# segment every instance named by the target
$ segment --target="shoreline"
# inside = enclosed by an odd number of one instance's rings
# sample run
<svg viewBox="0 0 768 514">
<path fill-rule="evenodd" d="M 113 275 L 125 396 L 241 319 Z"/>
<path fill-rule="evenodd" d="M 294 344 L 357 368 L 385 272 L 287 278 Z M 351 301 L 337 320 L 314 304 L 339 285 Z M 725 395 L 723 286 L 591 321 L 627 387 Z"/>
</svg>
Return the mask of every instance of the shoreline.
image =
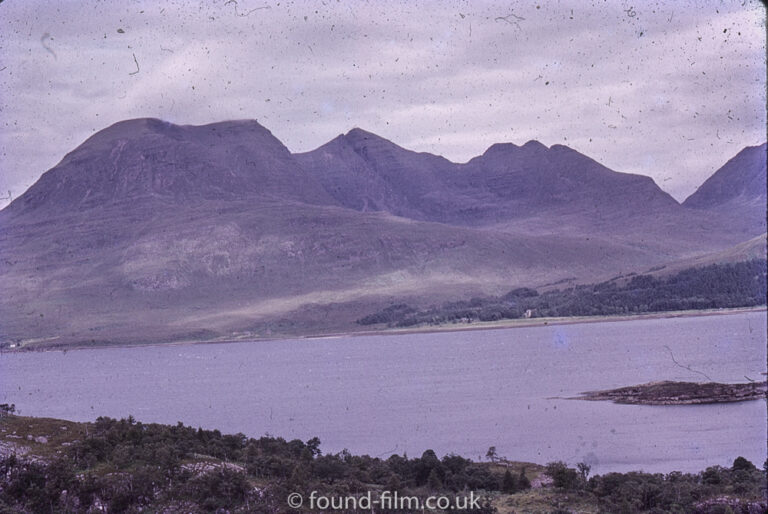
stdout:
<svg viewBox="0 0 768 514">
<path fill-rule="evenodd" d="M 457 323 L 406 328 L 385 328 L 378 330 L 367 330 L 323 333 L 303 335 L 278 335 L 267 337 L 254 336 L 250 337 L 202 340 L 182 340 L 167 342 L 82 344 L 76 343 L 63 347 L 43 345 L 31 348 L 23 346 L 18 348 L 0 350 L 0 354 L 14 354 L 30 352 L 65 352 L 78 350 L 107 349 L 123 349 L 128 348 L 209 344 L 253 343 L 273 341 L 308 340 L 379 336 L 391 336 L 417 334 L 430 334 L 448 332 L 462 332 L 482 330 L 499 330 L 593 323 L 619 322 L 641 320 L 731 315 L 755 312 L 768 312 L 768 305 L 754 307 L 656 312 L 627 315 L 542 318 L 523 318 L 502 320 L 489 322 Z"/>
<path fill-rule="evenodd" d="M 375 335 L 394 335 L 422 333 L 456 332 L 478 330 L 496 330 L 547 326 L 630 321 L 648 319 L 683 318 L 738 314 L 752 312 L 768 311 L 768 306 L 759 306 L 757 307 L 745 307 L 726 309 L 691 310 L 679 311 L 656 312 L 628 315 L 606 316 L 596 316 L 513 319 L 488 322 L 474 322 L 470 324 L 447 324 L 417 328 L 399 329 L 395 328 L 378 331 L 360 332 L 354 332 L 347 334 L 339 334 L 339 338 L 345 336 L 349 337 Z"/>
</svg>

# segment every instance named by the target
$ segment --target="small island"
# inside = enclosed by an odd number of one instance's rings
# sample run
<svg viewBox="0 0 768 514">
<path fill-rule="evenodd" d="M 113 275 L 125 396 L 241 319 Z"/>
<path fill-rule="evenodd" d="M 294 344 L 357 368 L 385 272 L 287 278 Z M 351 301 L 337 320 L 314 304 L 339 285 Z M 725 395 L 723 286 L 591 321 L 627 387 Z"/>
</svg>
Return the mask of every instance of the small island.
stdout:
<svg viewBox="0 0 768 514">
<path fill-rule="evenodd" d="M 766 381 L 728 384 L 711 382 L 703 383 L 668 381 L 661 381 L 615 389 L 583 392 L 580 396 L 570 399 L 577 399 L 595 401 L 607 400 L 622 404 L 657 405 L 684 405 L 737 402 L 750 400 L 765 399 L 768 388 Z"/>
</svg>

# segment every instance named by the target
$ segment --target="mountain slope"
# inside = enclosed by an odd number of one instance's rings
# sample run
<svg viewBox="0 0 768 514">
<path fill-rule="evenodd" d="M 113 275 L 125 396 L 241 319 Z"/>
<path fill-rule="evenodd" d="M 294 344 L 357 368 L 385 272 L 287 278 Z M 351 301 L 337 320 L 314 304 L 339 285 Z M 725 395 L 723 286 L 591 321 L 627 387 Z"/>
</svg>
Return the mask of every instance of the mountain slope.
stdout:
<svg viewBox="0 0 768 514">
<path fill-rule="evenodd" d="M 701 215 L 727 216 L 738 226 L 744 226 L 756 234 L 766 230 L 766 201 L 768 196 L 766 155 L 768 144 L 745 148 L 712 175 L 690 196 L 683 202 L 683 206 L 700 211 L 706 211 Z"/>
<path fill-rule="evenodd" d="M 385 139 L 360 129 L 355 129 L 310 152 L 295 155 L 311 175 L 315 176 L 340 204 L 358 210 L 384 210 L 404 217 L 463 225 L 480 225 L 556 212 L 562 214 L 577 212 L 585 216 L 652 215 L 665 211 L 679 209 L 679 205 L 648 177 L 615 172 L 565 146 L 555 145 L 549 148 L 533 140 L 520 147 L 510 143 L 493 145 L 482 155 L 464 164 L 456 164 L 438 156 L 406 150 Z"/>
<path fill-rule="evenodd" d="M 54 168 L 45 174 L 28 190 L 9 206 L 8 212 L 37 210 L 55 212 L 74 209 L 79 210 L 143 198 L 157 198 L 167 202 L 192 202 L 204 199 L 231 199 L 257 196 L 279 198 L 321 204 L 334 203 L 322 187 L 297 164 L 286 147 L 266 129 L 253 120 L 232 121 L 199 126 L 179 126 L 155 119 L 135 119 L 117 123 L 95 134 L 68 155 Z"/>
<path fill-rule="evenodd" d="M 687 207 L 702 209 L 721 208 L 734 201 L 740 201 L 746 203 L 757 201 L 765 202 L 767 197 L 766 184 L 766 153 L 768 149 L 767 143 L 758 146 L 748 147 L 741 151 L 710 177 L 692 194 L 682 204 Z"/>
<path fill-rule="evenodd" d="M 618 218 L 656 216 L 677 210 L 679 206 L 648 177 L 615 172 L 574 150 L 562 145 L 554 145 L 549 148 L 535 141 L 530 141 L 521 147 L 509 143 L 492 145 L 484 154 L 469 161 L 454 177 L 456 188 L 470 191 L 474 198 L 486 198 L 498 217 L 506 218 L 538 216 L 542 213 L 564 215 L 577 213 L 598 222 L 609 215 L 614 222 Z"/>
<path fill-rule="evenodd" d="M 684 208 L 646 176 L 616 172 L 566 146 L 554 145 L 549 148 L 534 140 L 522 146 L 506 143 L 493 145 L 482 155 L 462 164 L 453 163 L 441 157 L 407 150 L 381 137 L 358 128 L 312 151 L 294 155 L 303 167 L 343 206 L 360 211 L 384 211 L 415 220 L 439 222 L 459 226 L 483 228 L 508 233 L 569 237 L 580 235 L 587 239 L 599 234 L 647 252 L 656 252 L 671 259 L 692 257 L 701 253 L 721 250 L 761 233 L 761 227 L 743 223 L 741 218 L 729 213 L 703 218 L 697 210 Z"/>
<path fill-rule="evenodd" d="M 50 344 L 124 343 L 241 338 L 348 330 L 357 318 L 400 300 L 418 306 L 474 295 L 499 294 L 517 286 L 536 287 L 561 280 L 590 282 L 723 250 L 752 236 L 731 229 L 726 214 L 714 221 L 701 218 L 697 209 L 682 208 L 648 178 L 614 172 L 571 149 L 530 142 L 523 146 L 497 145 L 468 163 L 456 164 L 437 156 L 407 150 L 358 128 L 309 153 L 292 155 L 269 131 L 254 121 L 225 122 L 196 127 L 143 119 L 120 122 L 88 138 L 0 214 L 0 341 L 40 341 Z"/>
<path fill-rule="evenodd" d="M 701 255 L 692 258 L 671 262 L 663 266 L 653 267 L 651 272 L 656 275 L 666 275 L 695 267 L 701 267 L 716 264 L 724 264 L 741 262 L 759 259 L 766 259 L 767 238 L 768 234 L 764 233 L 763 234 L 720 251 Z"/>
<path fill-rule="evenodd" d="M 443 158 L 429 154 L 410 151 L 374 134 L 356 128 L 311 152 L 296 154 L 296 158 L 309 174 L 317 178 L 328 192 L 342 205 L 360 211 L 385 211 L 415 220 L 446 221 L 449 212 L 455 203 L 464 201 L 462 196 L 446 188 L 446 177 L 454 171 L 455 165 Z"/>
<path fill-rule="evenodd" d="M 0 286 L 5 294 L 0 298 L 1 340 L 56 337 L 55 342 L 136 342 L 231 337 L 234 331 L 258 335 L 312 332 L 345 329 L 362 315 L 396 299 L 408 299 L 417 305 L 452 297 L 501 292 L 515 285 L 536 285 L 573 277 L 592 279 L 663 261 L 663 256 L 606 240 L 507 234 L 404 219 L 384 213 L 361 213 L 337 207 L 283 202 L 265 202 L 255 206 L 244 200 L 226 203 L 206 201 L 187 206 L 164 206 L 153 199 L 132 203 L 130 211 L 123 205 L 65 215 L 55 220 L 4 227 L 0 241 Z"/>
</svg>

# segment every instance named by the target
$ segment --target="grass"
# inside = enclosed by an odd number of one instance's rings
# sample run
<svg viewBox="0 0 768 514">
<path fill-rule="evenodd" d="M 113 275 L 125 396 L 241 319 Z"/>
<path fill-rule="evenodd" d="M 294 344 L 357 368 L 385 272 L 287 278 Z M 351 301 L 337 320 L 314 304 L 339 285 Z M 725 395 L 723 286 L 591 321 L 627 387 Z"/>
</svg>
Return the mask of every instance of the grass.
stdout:
<svg viewBox="0 0 768 514">
<path fill-rule="evenodd" d="M 61 452 L 62 447 L 66 446 L 77 440 L 81 440 L 87 436 L 88 424 L 50 418 L 36 418 L 20 416 L 13 416 L 2 415 L 0 419 L 0 440 L 17 445 L 28 447 L 31 454 L 44 458 L 53 456 Z M 47 443 L 42 443 L 34 440 L 40 437 L 47 438 Z"/>
<path fill-rule="evenodd" d="M 533 489 L 511 495 L 501 495 L 492 502 L 497 509 L 499 514 L 527 513 L 534 514 L 548 514 L 557 509 L 562 509 L 583 514 L 595 514 L 599 512 L 597 499 L 591 493 L 583 493 L 563 492 L 549 488 Z"/>
</svg>

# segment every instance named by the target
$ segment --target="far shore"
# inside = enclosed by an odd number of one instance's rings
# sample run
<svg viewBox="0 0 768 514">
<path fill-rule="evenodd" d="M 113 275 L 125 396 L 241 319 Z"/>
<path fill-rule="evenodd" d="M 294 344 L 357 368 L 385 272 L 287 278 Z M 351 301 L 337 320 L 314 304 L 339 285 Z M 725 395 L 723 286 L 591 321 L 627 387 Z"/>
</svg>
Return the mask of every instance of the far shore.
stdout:
<svg viewBox="0 0 768 514">
<path fill-rule="evenodd" d="M 376 330 L 347 331 L 309 334 L 277 334 L 266 336 L 251 334 L 235 338 L 223 338 L 192 340 L 182 340 L 162 342 L 112 343 L 107 342 L 91 343 L 74 343 L 63 345 L 40 344 L 24 345 L 18 348 L 0 350 L 0 354 L 35 351 L 61 351 L 114 348 L 126 348 L 160 346 L 173 346 L 197 344 L 219 344 L 287 340 L 327 339 L 349 337 L 384 336 L 487 330 L 498 330 L 572 324 L 618 322 L 640 320 L 728 315 L 752 312 L 766 312 L 768 307 L 764 305 L 755 307 L 657 312 L 630 315 L 567 317 L 505 319 L 491 322 L 451 323 L 403 328 L 383 328 Z"/>
<path fill-rule="evenodd" d="M 490 322 L 455 323 L 404 328 L 386 328 L 379 331 L 368 331 L 352 332 L 345 334 L 338 334 L 338 336 L 395 335 L 418 333 L 429 333 L 480 330 L 494 330 L 559 325 L 631 321 L 636 320 L 693 317 L 737 314 L 751 312 L 767 311 L 768 307 L 764 306 L 724 309 L 714 309 L 656 312 L 628 315 L 606 316 L 589 316 L 528 318 L 508 319 Z M 329 337 L 327 336 L 306 336 L 310 337 Z"/>
</svg>

